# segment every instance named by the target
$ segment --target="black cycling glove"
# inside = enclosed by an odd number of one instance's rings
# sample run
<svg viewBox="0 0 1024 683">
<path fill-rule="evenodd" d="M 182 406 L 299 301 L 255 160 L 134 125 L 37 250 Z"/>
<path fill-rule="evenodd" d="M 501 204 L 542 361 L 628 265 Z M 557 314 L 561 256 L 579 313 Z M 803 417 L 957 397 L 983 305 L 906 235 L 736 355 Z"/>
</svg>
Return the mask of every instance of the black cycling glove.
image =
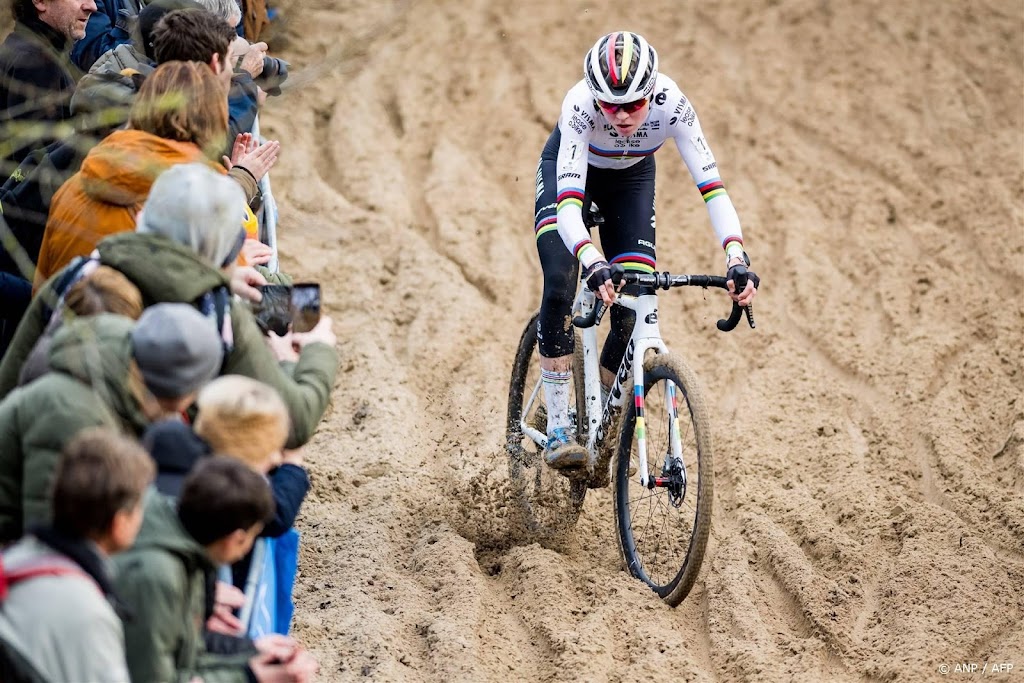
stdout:
<svg viewBox="0 0 1024 683">
<path fill-rule="evenodd" d="M 600 260 L 591 265 L 585 273 L 585 278 L 588 286 L 592 292 L 596 292 L 604 283 L 608 282 L 615 283 L 615 281 L 620 280 L 624 270 L 620 264 L 609 265 L 608 261 Z"/>
</svg>

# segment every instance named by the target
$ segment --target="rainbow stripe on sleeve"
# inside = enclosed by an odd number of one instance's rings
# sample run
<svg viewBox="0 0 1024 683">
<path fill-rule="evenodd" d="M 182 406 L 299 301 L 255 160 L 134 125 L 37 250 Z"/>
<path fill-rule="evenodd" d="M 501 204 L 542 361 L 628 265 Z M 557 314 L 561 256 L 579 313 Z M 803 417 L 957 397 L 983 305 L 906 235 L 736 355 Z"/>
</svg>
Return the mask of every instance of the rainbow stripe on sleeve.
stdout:
<svg viewBox="0 0 1024 683">
<path fill-rule="evenodd" d="M 706 203 L 718 196 L 722 196 L 727 194 L 723 182 L 717 177 L 699 184 L 698 188 L 702 195 L 703 199 Z"/>
<path fill-rule="evenodd" d="M 560 212 L 565 206 L 573 205 L 582 210 L 584 195 L 584 190 L 577 188 L 566 188 L 557 195 L 557 207 L 556 211 Z"/>
<path fill-rule="evenodd" d="M 579 242 L 573 247 L 573 253 L 577 259 L 582 263 L 584 262 L 584 255 L 589 253 L 590 249 L 596 251 L 596 247 L 594 247 L 591 240 L 587 239 Z"/>
</svg>

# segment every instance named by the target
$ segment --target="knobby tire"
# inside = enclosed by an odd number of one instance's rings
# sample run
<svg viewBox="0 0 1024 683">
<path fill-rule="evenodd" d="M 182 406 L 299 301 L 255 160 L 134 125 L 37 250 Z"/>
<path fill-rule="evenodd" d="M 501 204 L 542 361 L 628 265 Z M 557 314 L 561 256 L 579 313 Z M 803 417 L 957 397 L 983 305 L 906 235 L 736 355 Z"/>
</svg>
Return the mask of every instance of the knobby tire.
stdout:
<svg viewBox="0 0 1024 683">
<path fill-rule="evenodd" d="M 696 376 L 682 360 L 669 354 L 651 356 L 645 362 L 645 407 L 665 394 L 666 381 L 674 382 L 676 386 L 679 427 L 688 483 L 683 503 L 678 509 L 670 506 L 667 488 L 641 489 L 638 474 L 629 475 L 631 458 L 636 462 L 635 445 L 636 406 L 631 392 L 622 421 L 614 467 L 614 499 L 619 546 L 628 571 L 635 577 L 646 583 L 669 605 L 676 606 L 683 601 L 695 583 L 703 560 L 711 524 L 713 492 L 713 471 L 709 411 Z M 651 477 L 661 475 L 665 451 L 660 444 L 648 442 L 648 466 Z M 657 571 L 658 552 L 664 546 L 668 555 L 673 544 L 677 550 L 669 560 L 661 559 L 665 566 L 666 580 L 650 576 Z M 645 410 L 645 424 L 655 427 L 660 419 L 667 422 L 668 406 L 664 406 L 658 415 Z M 652 551 L 638 549 L 638 535 L 655 547 Z"/>
</svg>

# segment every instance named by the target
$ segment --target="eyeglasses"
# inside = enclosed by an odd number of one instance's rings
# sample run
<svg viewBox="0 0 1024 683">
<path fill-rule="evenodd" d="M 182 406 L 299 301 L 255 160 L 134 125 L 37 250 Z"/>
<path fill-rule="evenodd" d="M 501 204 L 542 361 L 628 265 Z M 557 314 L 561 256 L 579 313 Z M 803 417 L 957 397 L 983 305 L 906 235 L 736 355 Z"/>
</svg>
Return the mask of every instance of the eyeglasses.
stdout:
<svg viewBox="0 0 1024 683">
<path fill-rule="evenodd" d="M 601 109 L 610 114 L 617 113 L 620 109 L 628 114 L 632 114 L 644 107 L 648 101 L 646 97 L 635 101 L 619 104 L 615 104 L 597 100 L 597 102 Z"/>
</svg>

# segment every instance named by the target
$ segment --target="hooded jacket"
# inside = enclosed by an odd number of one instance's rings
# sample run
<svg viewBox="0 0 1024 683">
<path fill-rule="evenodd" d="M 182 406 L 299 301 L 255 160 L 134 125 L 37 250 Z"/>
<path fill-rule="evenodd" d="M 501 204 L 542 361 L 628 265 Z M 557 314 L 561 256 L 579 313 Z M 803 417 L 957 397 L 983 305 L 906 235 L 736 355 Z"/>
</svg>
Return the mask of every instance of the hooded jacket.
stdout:
<svg viewBox="0 0 1024 683">
<path fill-rule="evenodd" d="M 204 549 L 183 527 L 171 502 L 152 488 L 146 495 L 143 524 L 132 548 L 114 557 L 117 573 L 115 584 L 118 594 L 133 613 L 133 618 L 125 624 L 125 639 L 129 672 L 133 681 L 183 681 L 198 677 L 207 683 L 251 680 L 247 664 L 248 655 L 227 656 L 211 654 L 206 649 L 202 632 L 207 616 L 207 587 L 217 570 Z"/>
<path fill-rule="evenodd" d="M 65 444 L 84 428 L 106 425 L 131 434 L 140 435 L 149 423 L 128 388 L 128 371 L 131 354 L 130 334 L 134 324 L 131 319 L 111 314 L 102 314 L 68 322 L 55 334 L 50 354 L 51 372 L 6 397 L 0 404 L 0 542 L 15 539 L 30 525 L 50 522 L 49 491 L 60 454 Z"/>
<path fill-rule="evenodd" d="M 240 374 L 268 384 L 276 390 L 288 408 L 292 427 L 286 447 L 297 449 L 311 438 L 328 404 L 338 366 L 338 355 L 333 347 L 320 343 L 308 344 L 302 350 L 298 362 L 286 372 L 272 354 L 248 306 L 232 298 L 230 312 L 233 344 L 225 359 L 221 374 Z M 207 292 L 229 284 L 224 274 L 201 260 L 194 250 L 159 235 L 132 233 L 110 236 L 97 246 L 101 263 L 119 271 L 139 288 L 145 306 L 168 302 L 194 303 Z M 47 302 L 53 305 L 59 275 L 45 284 L 32 302 L 6 354 L 0 362 L 0 398 L 16 387 L 19 372 L 33 346 L 45 330 Z"/>
<path fill-rule="evenodd" d="M 71 177 L 58 191 L 52 201 L 39 255 L 35 280 L 37 286 L 78 256 L 88 256 L 103 237 L 135 229 L 136 216 L 157 176 L 172 165 L 200 161 L 206 159 L 199 147 L 192 143 L 169 140 L 140 130 L 121 130 L 113 133 L 91 151 L 84 160 L 80 171 Z"/>
</svg>

